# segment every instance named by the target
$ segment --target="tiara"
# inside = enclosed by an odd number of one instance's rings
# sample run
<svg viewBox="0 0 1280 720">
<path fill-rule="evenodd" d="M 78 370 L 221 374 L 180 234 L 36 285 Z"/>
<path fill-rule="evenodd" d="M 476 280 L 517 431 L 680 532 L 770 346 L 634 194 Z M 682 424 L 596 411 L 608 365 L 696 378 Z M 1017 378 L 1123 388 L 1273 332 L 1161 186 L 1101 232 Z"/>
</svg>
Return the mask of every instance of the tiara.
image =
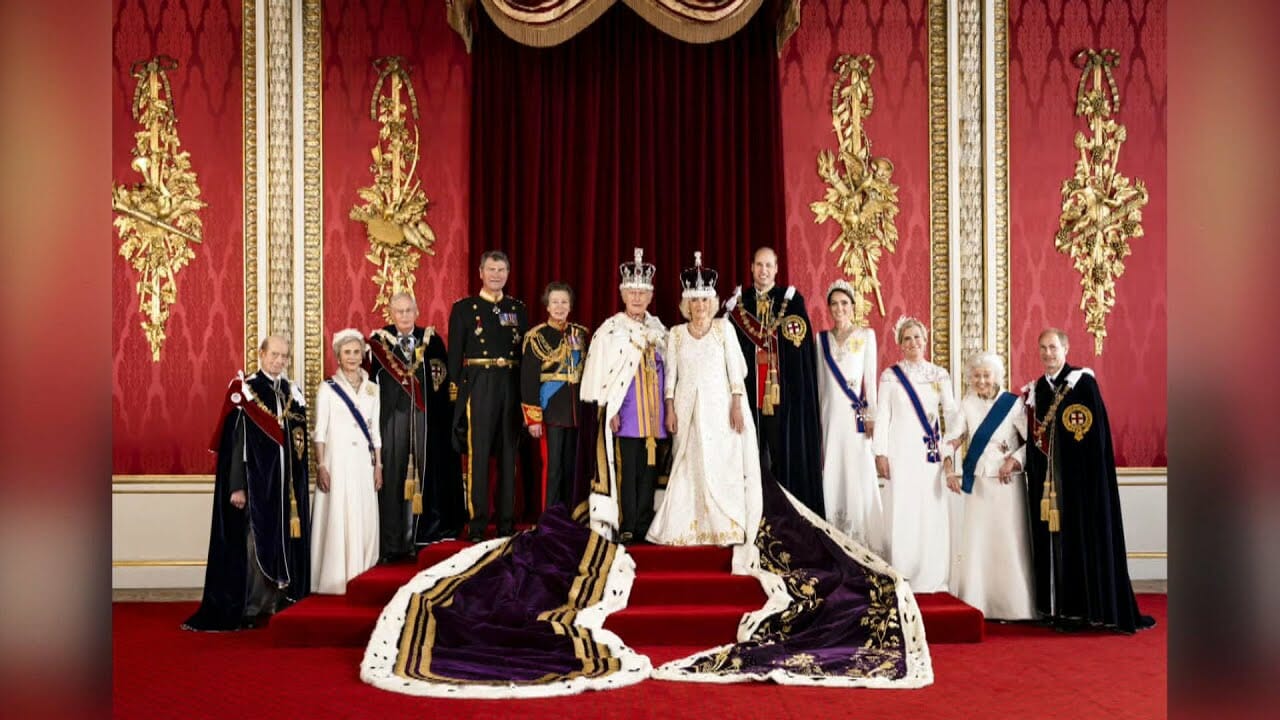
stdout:
<svg viewBox="0 0 1280 720">
<path fill-rule="evenodd" d="M 918 323 L 927 335 L 927 330 L 925 327 L 923 322 L 912 316 L 903 315 L 895 322 L 894 329 L 894 333 L 895 337 L 899 336 L 903 327 L 909 323 Z"/>
<path fill-rule="evenodd" d="M 839 291 L 845 292 L 849 296 L 850 300 L 856 304 L 858 295 L 848 281 L 843 278 L 837 278 L 829 287 L 826 293 L 826 297 L 829 303 L 832 293 Z"/>
<path fill-rule="evenodd" d="M 620 289 L 654 290 L 652 279 L 656 271 L 654 264 L 643 262 L 643 248 L 634 248 L 634 263 L 624 263 L 618 267 L 621 278 Z"/>
<path fill-rule="evenodd" d="M 717 296 L 715 287 L 718 277 L 718 272 L 713 269 L 704 267 L 702 263 L 702 254 L 699 250 L 694 255 L 694 266 L 681 272 L 682 298 L 713 298 Z"/>
</svg>

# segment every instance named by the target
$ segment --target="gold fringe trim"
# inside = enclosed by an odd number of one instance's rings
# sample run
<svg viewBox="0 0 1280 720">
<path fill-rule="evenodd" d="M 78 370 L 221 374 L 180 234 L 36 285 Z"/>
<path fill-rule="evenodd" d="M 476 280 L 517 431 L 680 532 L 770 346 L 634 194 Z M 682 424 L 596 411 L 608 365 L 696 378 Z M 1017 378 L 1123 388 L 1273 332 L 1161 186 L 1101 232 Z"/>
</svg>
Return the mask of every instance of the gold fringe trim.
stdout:
<svg viewBox="0 0 1280 720">
<path fill-rule="evenodd" d="M 599 18 L 619 0 L 586 0 L 562 6 L 558 12 L 532 13 L 517 11 L 501 0 L 478 0 L 497 27 L 511 39 L 523 45 L 538 47 L 548 47 L 560 44 L 575 36 Z M 703 44 L 724 40 L 741 30 L 763 6 L 765 0 L 742 0 L 713 12 L 685 9 L 677 11 L 658 0 L 620 0 L 650 24 L 665 34 L 685 42 Z M 447 7 L 447 22 L 463 40 L 467 53 L 471 52 L 474 33 L 473 16 L 476 0 L 449 0 Z M 778 53 L 800 25 L 801 0 L 785 0 L 776 22 Z M 548 20 L 541 22 L 531 20 L 545 14 Z"/>
</svg>

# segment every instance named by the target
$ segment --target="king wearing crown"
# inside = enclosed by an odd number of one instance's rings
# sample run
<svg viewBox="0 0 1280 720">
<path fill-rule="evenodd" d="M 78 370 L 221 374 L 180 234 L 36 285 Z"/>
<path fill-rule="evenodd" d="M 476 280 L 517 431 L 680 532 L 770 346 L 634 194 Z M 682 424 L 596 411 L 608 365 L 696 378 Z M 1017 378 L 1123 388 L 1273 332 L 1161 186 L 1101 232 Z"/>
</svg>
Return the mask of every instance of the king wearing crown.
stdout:
<svg viewBox="0 0 1280 720">
<path fill-rule="evenodd" d="M 654 265 L 643 262 L 643 250 L 636 248 L 633 262 L 620 265 L 620 291 L 625 309 L 606 320 L 591 338 L 581 382 L 581 400 L 596 404 L 599 427 L 592 457 L 607 458 L 602 468 L 598 462 L 590 488 L 590 519 L 592 528 L 625 544 L 644 539 L 654 516 L 654 497 L 658 474 L 657 441 L 666 438 L 663 390 L 665 383 L 664 350 L 668 331 L 658 318 L 647 311 L 653 296 Z"/>
</svg>

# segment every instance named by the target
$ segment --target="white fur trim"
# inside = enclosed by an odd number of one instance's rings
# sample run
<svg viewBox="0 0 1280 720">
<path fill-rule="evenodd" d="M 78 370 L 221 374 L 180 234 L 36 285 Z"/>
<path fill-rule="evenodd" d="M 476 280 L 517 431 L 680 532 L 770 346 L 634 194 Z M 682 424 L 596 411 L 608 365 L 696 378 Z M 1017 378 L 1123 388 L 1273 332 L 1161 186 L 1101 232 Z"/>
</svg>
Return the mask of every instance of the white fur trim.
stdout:
<svg viewBox="0 0 1280 720">
<path fill-rule="evenodd" d="M 790 285 L 786 290 L 784 294 L 784 300 L 790 301 L 794 296 L 796 292 L 796 289 L 794 285 Z"/>
</svg>

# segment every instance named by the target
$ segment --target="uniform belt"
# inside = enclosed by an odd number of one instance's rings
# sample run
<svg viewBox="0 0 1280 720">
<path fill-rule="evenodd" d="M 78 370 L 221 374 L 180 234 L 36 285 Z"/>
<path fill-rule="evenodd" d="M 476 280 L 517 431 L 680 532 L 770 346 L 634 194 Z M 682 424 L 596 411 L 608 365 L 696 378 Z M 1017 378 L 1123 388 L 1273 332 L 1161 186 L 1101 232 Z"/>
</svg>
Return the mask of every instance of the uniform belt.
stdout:
<svg viewBox="0 0 1280 720">
<path fill-rule="evenodd" d="M 540 376 L 540 382 L 547 382 L 562 381 L 575 384 L 580 382 L 580 373 L 542 373 Z"/>
<path fill-rule="evenodd" d="M 479 367 L 488 368 L 492 367 L 501 368 L 514 368 L 520 366 L 518 361 L 506 358 L 466 358 L 463 362 L 464 367 Z"/>
</svg>

